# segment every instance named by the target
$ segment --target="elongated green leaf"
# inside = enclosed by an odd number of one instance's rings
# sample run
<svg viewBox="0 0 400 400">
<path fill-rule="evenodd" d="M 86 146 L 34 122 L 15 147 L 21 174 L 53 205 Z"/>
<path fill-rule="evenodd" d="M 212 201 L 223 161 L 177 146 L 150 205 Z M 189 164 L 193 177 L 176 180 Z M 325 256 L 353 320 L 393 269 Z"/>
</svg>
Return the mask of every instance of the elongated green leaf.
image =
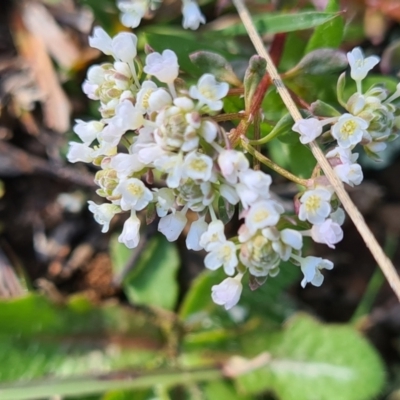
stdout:
<svg viewBox="0 0 400 400">
<path fill-rule="evenodd" d="M 39 400 L 46 399 L 54 395 L 77 397 L 90 394 L 97 394 L 111 390 L 136 389 L 150 388 L 156 385 L 164 385 L 170 387 L 181 384 L 186 384 L 192 382 L 213 381 L 221 378 L 221 371 L 214 369 L 190 371 L 154 371 L 149 373 L 135 374 L 122 373 L 115 376 L 106 376 L 88 377 L 60 380 L 47 379 L 47 380 L 30 382 L 25 384 L 0 386 L 0 396 L 1 400 Z"/>
<path fill-rule="evenodd" d="M 376 352 L 368 342 L 356 331 L 351 326 L 339 325 L 323 325 L 307 315 L 298 315 L 289 322 L 283 332 L 265 334 L 263 338 L 247 338 L 245 345 L 257 355 L 262 351 L 268 352 L 269 357 L 265 357 L 265 364 L 257 370 L 241 375 L 237 380 L 239 390 L 249 393 L 259 393 L 267 390 L 275 392 L 280 400 L 307 400 L 311 399 L 328 400 L 365 400 L 374 398 L 380 391 L 384 382 L 385 375 L 383 365 Z"/>
<path fill-rule="evenodd" d="M 188 55 L 200 50 L 204 50 L 217 53 L 228 60 L 233 58 L 226 50 L 222 42 L 219 46 L 218 40 L 210 41 L 195 33 L 185 30 L 185 31 L 170 27 L 153 28 L 153 27 L 141 32 L 139 36 L 140 42 L 148 44 L 157 51 L 161 52 L 166 49 L 171 49 L 177 54 L 179 62 L 180 68 L 191 76 L 198 77 L 203 73 L 202 69 L 192 63 Z"/>
<path fill-rule="evenodd" d="M 321 75 L 328 74 L 344 70 L 347 67 L 348 63 L 346 55 L 342 51 L 331 49 L 317 49 L 305 55 L 296 66 L 285 74 L 286 78 L 290 77 L 291 78 L 300 74 Z"/>
<path fill-rule="evenodd" d="M 176 247 L 176 243 L 170 243 L 161 235 L 157 235 L 150 240 L 134 268 L 124 281 L 123 285 L 127 296 L 133 304 L 141 304 L 155 306 L 166 309 L 171 310 L 175 307 L 178 295 L 178 287 L 176 279 L 177 270 L 180 263 L 178 252 Z"/>
<path fill-rule="evenodd" d="M 0 302 L 0 317 L 2 322 L 0 326 L 0 381 L 25 380 L 47 376 L 68 376 L 86 374 L 93 372 L 107 372 L 125 367 L 144 366 L 155 357 L 158 349 L 163 342 L 160 329 L 144 314 L 116 304 L 106 304 L 97 308 L 84 296 L 72 296 L 65 305 L 54 304 L 42 296 L 31 295 L 20 299 Z"/>
<path fill-rule="evenodd" d="M 269 13 L 253 16 L 253 21 L 257 30 L 261 34 L 267 34 L 290 32 L 313 28 L 325 23 L 337 17 L 339 14 L 330 12 L 300 12 L 298 13 L 289 14 L 283 13 Z M 241 23 L 234 23 L 236 24 L 222 29 L 220 30 L 224 35 L 233 36 L 246 34 L 246 30 Z"/>
<path fill-rule="evenodd" d="M 339 15 L 338 17 L 324 23 L 317 27 L 316 28 L 307 45 L 306 54 L 316 49 L 323 48 L 338 48 L 342 42 L 344 31 L 344 22 L 343 17 Z M 339 0 L 330 0 L 324 12 L 340 12 L 340 7 Z"/>
</svg>

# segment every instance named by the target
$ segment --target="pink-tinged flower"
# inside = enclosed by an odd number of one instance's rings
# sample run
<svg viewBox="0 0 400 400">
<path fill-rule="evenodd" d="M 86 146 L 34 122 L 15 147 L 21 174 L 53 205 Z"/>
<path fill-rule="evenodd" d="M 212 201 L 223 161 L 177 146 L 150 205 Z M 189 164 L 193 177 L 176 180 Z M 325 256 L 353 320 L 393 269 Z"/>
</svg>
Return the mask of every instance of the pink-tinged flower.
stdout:
<svg viewBox="0 0 400 400">
<path fill-rule="evenodd" d="M 316 224 L 312 226 L 311 232 L 311 236 L 314 241 L 318 243 L 326 244 L 331 248 L 335 248 L 335 245 L 343 239 L 343 232 L 339 224 L 334 222 L 330 218 L 326 220 L 321 224 Z"/>
<path fill-rule="evenodd" d="M 300 119 L 293 125 L 292 130 L 300 134 L 300 141 L 303 145 L 311 142 L 315 139 L 322 134 L 323 126 L 319 120 L 315 118 L 308 119 Z"/>
<path fill-rule="evenodd" d="M 249 169 L 249 162 L 245 155 L 241 152 L 234 150 L 223 150 L 218 157 L 218 164 L 221 170 L 221 173 L 228 183 L 235 185 L 238 181 L 238 177 L 240 172 L 245 171 Z"/>
<path fill-rule="evenodd" d="M 241 281 L 243 274 L 239 274 L 233 278 L 230 277 L 226 279 L 219 284 L 212 287 L 212 298 L 215 304 L 224 306 L 226 310 L 228 310 L 235 306 L 238 302 L 240 298 L 242 291 L 243 287 Z"/>
</svg>

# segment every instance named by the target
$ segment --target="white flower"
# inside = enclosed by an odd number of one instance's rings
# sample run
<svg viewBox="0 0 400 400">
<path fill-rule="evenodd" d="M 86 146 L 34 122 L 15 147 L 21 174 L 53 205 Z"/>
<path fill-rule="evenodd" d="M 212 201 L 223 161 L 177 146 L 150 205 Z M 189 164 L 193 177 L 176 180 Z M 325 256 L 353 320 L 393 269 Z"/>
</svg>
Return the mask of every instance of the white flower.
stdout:
<svg viewBox="0 0 400 400">
<path fill-rule="evenodd" d="M 345 112 L 339 119 L 337 123 L 333 125 L 332 130 L 331 128 L 332 135 L 337 141 L 339 146 L 344 148 L 348 148 L 354 146 L 360 142 L 364 136 L 368 137 L 369 135 L 366 130 L 368 127 L 369 123 L 363 119 L 352 115 Z"/>
<path fill-rule="evenodd" d="M 267 227 L 276 225 L 280 218 L 280 214 L 284 211 L 282 206 L 274 201 L 270 200 L 265 200 L 257 202 L 251 206 L 245 218 L 245 223 L 251 233 L 254 234 L 258 229 L 262 229 Z"/>
<path fill-rule="evenodd" d="M 222 266 L 223 266 L 224 270 L 227 275 L 234 275 L 235 268 L 238 264 L 238 260 L 236 252 L 236 247 L 234 243 L 230 241 L 225 241 L 220 243 L 215 243 L 208 246 L 210 252 L 207 255 L 204 260 L 205 267 L 211 270 L 215 270 Z"/>
<path fill-rule="evenodd" d="M 351 78 L 357 81 L 361 81 L 367 76 L 368 72 L 372 69 L 379 63 L 380 59 L 378 56 L 370 56 L 365 59 L 361 49 L 359 47 L 352 49 L 352 51 L 347 53 L 348 62 L 349 62 L 351 70 Z"/>
<path fill-rule="evenodd" d="M 303 272 L 304 276 L 303 280 L 301 281 L 301 285 L 304 289 L 307 283 L 311 283 L 313 285 L 318 287 L 322 285 L 324 278 L 320 271 L 323 269 L 327 269 L 329 270 L 333 269 L 333 264 L 331 261 L 317 257 L 310 256 L 302 259 L 299 258 L 302 272 Z"/>
<path fill-rule="evenodd" d="M 118 238 L 118 242 L 125 244 L 126 247 L 130 249 L 136 248 L 139 242 L 140 238 L 139 232 L 140 226 L 140 221 L 136 216 L 135 212 L 132 212 L 130 217 L 125 221 L 122 232 Z"/>
<path fill-rule="evenodd" d="M 111 220 L 115 214 L 119 213 L 122 210 L 117 205 L 106 203 L 99 205 L 92 201 L 88 201 L 89 206 L 89 210 L 94 214 L 94 218 L 96 222 L 103 226 L 101 231 L 104 233 L 108 231 Z"/>
<path fill-rule="evenodd" d="M 334 166 L 334 170 L 337 174 L 341 181 L 350 185 L 351 186 L 358 185 L 362 182 L 363 178 L 363 174 L 362 169 L 360 165 L 356 163 L 352 164 L 342 164 L 335 167 Z"/>
<path fill-rule="evenodd" d="M 191 249 L 197 251 L 198 251 L 204 248 L 200 245 L 200 239 L 203 234 L 207 231 L 208 225 L 205 221 L 205 216 L 201 217 L 196 221 L 192 222 L 186 239 L 186 243 L 187 249 Z"/>
<path fill-rule="evenodd" d="M 225 82 L 217 82 L 214 75 L 210 74 L 204 74 L 199 80 L 197 86 L 191 86 L 189 91 L 189 95 L 194 99 L 198 99 L 201 105 L 206 104 L 211 111 L 218 111 L 222 109 L 224 103 L 220 100 L 225 97 L 229 90 L 229 85 Z"/>
<path fill-rule="evenodd" d="M 218 164 L 221 170 L 221 173 L 228 183 L 233 185 L 237 183 L 238 179 L 238 174 L 249 169 L 249 162 L 244 153 L 234 150 L 222 150 L 218 157 Z"/>
<path fill-rule="evenodd" d="M 115 58 L 127 63 L 131 63 L 137 55 L 137 37 L 133 33 L 125 32 L 121 32 L 112 39 L 112 52 Z"/>
<path fill-rule="evenodd" d="M 230 277 L 221 282 L 220 284 L 212 286 L 212 299 L 216 304 L 224 306 L 226 310 L 228 310 L 235 306 L 238 302 L 240 298 L 242 291 L 243 287 L 241 281 L 243 274 L 239 274 L 233 278 Z"/>
<path fill-rule="evenodd" d="M 307 220 L 313 224 L 319 224 L 325 221 L 326 217 L 330 214 L 331 209 L 330 202 L 331 196 L 331 192 L 326 189 L 322 188 L 318 188 L 313 190 L 309 190 L 304 193 L 300 199 L 301 204 L 299 210 L 299 219 L 303 221 Z"/>
<path fill-rule="evenodd" d="M 230 204 L 235 205 L 240 201 L 239 197 L 234 187 L 230 185 L 226 184 L 221 184 L 219 188 L 220 195 L 227 200 Z"/>
<path fill-rule="evenodd" d="M 142 113 L 150 113 L 155 111 L 159 111 L 166 106 L 172 104 L 172 98 L 168 92 L 162 88 L 158 88 L 154 82 L 150 81 L 144 81 L 139 92 L 137 94 L 135 107 Z"/>
<path fill-rule="evenodd" d="M 146 187 L 142 181 L 136 178 L 128 178 L 130 179 L 123 180 L 118 184 L 113 193 L 113 195 L 121 195 L 120 203 L 122 210 L 134 210 L 138 211 L 144 209 L 153 198 L 152 192 Z"/>
<path fill-rule="evenodd" d="M 123 128 L 117 126 L 111 122 L 106 126 L 104 128 L 98 135 L 98 139 L 100 143 L 104 142 L 108 144 L 113 147 L 118 145 L 124 133 L 125 132 Z"/>
<path fill-rule="evenodd" d="M 118 0 L 117 6 L 122 13 L 120 17 L 121 22 L 124 26 L 132 28 L 136 28 L 140 23 L 147 10 L 148 6 L 148 0 Z"/>
<path fill-rule="evenodd" d="M 186 215 L 186 211 L 181 210 L 173 214 L 170 214 L 161 218 L 159 222 L 158 229 L 167 239 L 167 240 L 171 242 L 176 241 L 182 232 L 186 225 L 187 221 Z"/>
<path fill-rule="evenodd" d="M 216 138 L 218 130 L 218 125 L 214 122 L 207 120 L 202 119 L 201 125 L 198 131 L 201 136 L 205 139 L 207 143 L 212 143 Z"/>
<path fill-rule="evenodd" d="M 386 143 L 382 142 L 370 142 L 372 143 L 368 143 L 365 147 L 374 153 L 378 153 L 383 151 L 386 149 L 387 145 Z"/>
<path fill-rule="evenodd" d="M 205 23 L 205 17 L 201 12 L 198 5 L 195 1 L 189 0 L 183 0 L 183 5 L 182 9 L 183 19 L 182 26 L 183 24 L 184 29 L 190 29 L 194 30 L 198 29 L 199 25 Z"/>
<path fill-rule="evenodd" d="M 236 190 L 244 209 L 248 209 L 251 204 L 260 199 L 268 199 L 270 196 L 269 191 L 269 187 L 272 181 L 270 176 L 261 171 L 257 171 L 250 169 L 249 169 L 239 172 L 239 183 L 236 184 Z"/>
<path fill-rule="evenodd" d="M 226 238 L 224 232 L 224 223 L 220 220 L 215 220 L 210 223 L 206 232 L 204 232 L 201 236 L 199 244 L 203 248 L 207 251 L 210 251 L 211 247 L 215 244 L 219 244 L 225 242 Z"/>
<path fill-rule="evenodd" d="M 166 181 L 168 188 L 178 188 L 180 184 L 183 172 L 183 157 L 182 153 L 175 154 L 171 153 L 173 154 L 164 155 L 155 160 L 154 164 L 157 169 L 168 174 Z"/>
<path fill-rule="evenodd" d="M 115 111 L 115 115 L 110 121 L 113 125 L 119 128 L 125 132 L 129 130 L 135 130 L 139 128 L 143 125 L 144 119 L 142 113 L 134 107 L 135 106 L 128 100 L 122 102 L 116 107 Z"/>
<path fill-rule="evenodd" d="M 212 159 L 208 156 L 200 153 L 193 152 L 186 155 L 183 166 L 184 170 L 184 177 L 190 178 L 194 180 L 199 180 L 206 181 L 210 180 L 212 171 L 213 163 Z"/>
<path fill-rule="evenodd" d="M 163 217 L 167 215 L 167 214 L 171 209 L 174 213 L 175 212 L 175 208 L 173 208 L 175 201 L 175 195 L 173 190 L 169 188 L 162 188 L 157 190 L 154 194 L 155 197 L 157 201 L 156 206 L 156 210 L 157 214 L 159 217 Z"/>
<path fill-rule="evenodd" d="M 171 50 L 167 49 L 168 50 L 164 50 L 162 54 L 155 52 L 147 55 L 146 60 L 146 64 L 144 68 L 144 72 L 151 75 L 155 76 L 160 82 L 167 83 L 171 83 L 177 78 L 179 71 L 179 67 L 177 57 L 175 53 Z"/>
<path fill-rule="evenodd" d="M 137 154 L 131 154 L 119 153 L 113 157 L 110 161 L 110 167 L 117 171 L 118 179 L 123 179 L 127 177 L 133 173 L 141 171 L 145 166 L 139 159 Z"/>
<path fill-rule="evenodd" d="M 298 231 L 291 229 L 285 228 L 280 233 L 280 241 L 273 241 L 272 246 L 275 251 L 279 254 L 281 259 L 285 261 L 289 260 L 293 249 L 297 250 L 301 250 L 303 246 L 303 238 L 302 234 Z M 263 234 L 265 234 L 263 229 Z"/>
<path fill-rule="evenodd" d="M 84 144 L 89 145 L 96 139 L 97 135 L 103 128 L 104 124 L 98 121 L 91 121 L 87 122 L 80 120 L 76 120 L 76 124 L 74 125 L 73 130 L 82 141 Z"/>
<path fill-rule="evenodd" d="M 332 159 L 339 158 L 341 163 L 344 164 L 351 164 L 356 162 L 358 158 L 359 154 L 357 153 L 352 153 L 350 148 L 345 148 L 338 146 L 333 149 L 333 150 L 329 151 L 326 155 L 327 158 Z M 333 160 L 334 161 L 330 160 L 332 165 L 334 166 L 338 164 L 338 162 Z"/>
<path fill-rule="evenodd" d="M 339 224 L 332 221 L 332 219 L 327 219 L 321 224 L 316 224 L 312 226 L 311 232 L 311 236 L 314 241 L 318 243 L 322 243 L 327 245 L 331 248 L 335 248 L 335 245 L 343 239 L 343 232 Z"/>
<path fill-rule="evenodd" d="M 112 41 L 111 37 L 107 34 L 103 28 L 96 26 L 93 31 L 93 36 L 89 36 L 89 45 L 94 48 L 98 49 L 107 55 L 111 55 L 112 53 Z"/>
<path fill-rule="evenodd" d="M 92 148 L 87 145 L 83 143 L 71 142 L 69 142 L 69 149 L 67 154 L 67 158 L 69 162 L 73 163 L 78 162 L 83 162 L 87 163 L 92 162 L 95 156 L 94 151 Z"/>
<path fill-rule="evenodd" d="M 321 123 L 318 119 L 314 118 L 308 119 L 300 119 L 293 125 L 292 130 L 300 134 L 300 141 L 303 145 L 311 142 L 315 139 L 322 134 L 323 127 Z"/>
</svg>

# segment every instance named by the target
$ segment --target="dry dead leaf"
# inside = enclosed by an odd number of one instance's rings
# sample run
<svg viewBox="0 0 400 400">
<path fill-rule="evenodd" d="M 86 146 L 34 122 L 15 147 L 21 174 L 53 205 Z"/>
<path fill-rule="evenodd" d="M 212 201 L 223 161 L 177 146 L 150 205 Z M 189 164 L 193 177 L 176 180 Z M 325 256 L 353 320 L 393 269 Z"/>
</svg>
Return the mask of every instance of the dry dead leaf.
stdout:
<svg viewBox="0 0 400 400">
<path fill-rule="evenodd" d="M 24 26 L 21 17 L 16 13 L 13 20 L 13 31 L 15 44 L 21 56 L 25 59 L 32 70 L 36 81 L 37 86 L 41 93 L 45 123 L 48 128 L 58 132 L 63 133 L 69 129 L 70 123 L 70 106 L 69 101 L 62 88 L 51 60 L 47 52 L 46 45 L 40 37 L 28 31 Z"/>
</svg>

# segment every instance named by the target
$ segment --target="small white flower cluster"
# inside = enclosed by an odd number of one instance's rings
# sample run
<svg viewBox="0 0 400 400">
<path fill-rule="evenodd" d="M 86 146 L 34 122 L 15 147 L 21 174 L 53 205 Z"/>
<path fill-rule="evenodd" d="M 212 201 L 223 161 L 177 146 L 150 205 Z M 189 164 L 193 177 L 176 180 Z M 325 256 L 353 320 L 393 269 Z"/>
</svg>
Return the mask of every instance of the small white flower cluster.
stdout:
<svg viewBox="0 0 400 400">
<path fill-rule="evenodd" d="M 327 152 L 326 156 L 340 179 L 351 186 L 358 185 L 364 180 L 361 166 L 357 163 L 358 153 L 351 153 L 355 146 L 361 145 L 369 155 L 375 156 L 386 147 L 386 142 L 396 137 L 393 131 L 396 121 L 396 108 L 391 102 L 400 96 L 400 83 L 394 94 L 388 98 L 386 91 L 380 87 L 373 87 L 363 94 L 361 84 L 369 72 L 380 60 L 377 56 L 364 57 L 362 52 L 358 47 L 347 54 L 351 70 L 351 76 L 356 82 L 357 90 L 344 105 L 347 112 L 338 117 L 333 117 L 320 120 L 316 118 L 297 120 L 292 129 L 300 134 L 300 141 L 305 144 L 314 140 L 322 134 L 324 126 L 331 125 L 330 131 L 332 138 L 337 141 L 337 147 Z M 314 224 L 310 232 L 313 240 L 319 243 L 324 243 L 331 247 L 342 239 L 343 233 L 340 226 L 344 218 L 343 212 L 339 209 L 333 211 L 331 202 L 336 199 L 329 187 L 318 187 L 307 191 L 300 197 L 299 219 Z"/>
<path fill-rule="evenodd" d="M 197 214 L 197 219 L 191 223 L 186 239 L 187 249 L 206 251 L 205 266 L 212 271 L 222 267 L 229 278 L 212 288 L 212 297 L 215 303 L 231 308 L 238 302 L 242 289 L 242 278 L 246 272 L 261 283 L 278 274 L 281 261 L 290 261 L 300 266 L 304 274 L 303 284 L 321 285 L 323 278 L 320 269 L 332 269 L 332 262 L 313 257 L 302 258 L 303 236 L 310 236 L 316 241 L 333 247 L 341 238 L 342 233 L 337 210 L 333 210 L 330 205 L 332 193 L 323 188 L 308 191 L 301 198 L 299 219 L 315 225 L 311 229 L 301 231 L 294 220 L 285 216 L 283 206 L 270 196 L 271 177 L 260 170 L 253 170 L 243 152 L 230 149 L 226 132 L 211 118 L 222 110 L 224 97 L 228 94 L 229 84 L 217 81 L 212 74 L 204 74 L 196 84 L 186 88 L 182 79 L 178 88 L 174 85 L 179 73 L 178 56 L 171 50 L 148 54 L 144 64 L 138 59 L 135 34 L 123 32 L 112 38 L 101 28 L 97 27 L 89 40 L 90 45 L 113 57 L 115 62 L 92 66 L 82 87 L 88 98 L 100 101 L 101 120 L 85 122 L 77 119 L 74 130 L 82 143 L 70 142 L 68 161 L 92 163 L 100 168 L 96 175 L 97 193 L 109 202 L 99 205 L 89 200 L 89 208 L 104 233 L 108 231 L 112 219 L 116 214 L 129 213 L 118 240 L 129 248 L 136 248 L 140 239 L 140 221 L 136 212 L 146 209 L 148 217 L 159 216 L 158 230 L 170 241 L 176 241 L 187 224 L 189 211 Z M 221 197 L 231 207 L 239 205 L 243 222 L 236 236 L 226 239 L 222 217 L 216 214 L 214 207 Z M 153 182 L 165 180 L 165 187 L 154 187 Z M 122 143 L 128 149 L 121 152 Z M 352 157 L 342 153 L 338 157 Z"/>
<path fill-rule="evenodd" d="M 117 6 L 121 13 L 121 22 L 125 27 L 135 28 L 139 25 L 143 17 L 151 10 L 156 10 L 161 4 L 162 0 L 117 0 Z M 182 24 L 185 29 L 197 30 L 200 25 L 205 23 L 205 18 L 195 0 L 182 0 L 182 9 L 183 19 Z"/>
<path fill-rule="evenodd" d="M 364 95 L 362 91 L 362 82 L 367 76 L 368 72 L 378 64 L 380 59 L 376 56 L 370 56 L 365 58 L 360 48 L 354 48 L 347 56 L 350 66 L 350 74 L 357 86 L 357 92 L 350 97 L 346 103 L 341 102 L 347 112 L 339 116 L 320 120 L 316 118 L 297 120 L 292 129 L 300 134 L 300 141 L 304 144 L 310 143 L 322 134 L 324 126 L 332 124 L 330 131 L 332 138 L 337 141 L 337 147 L 330 151 L 326 155 L 338 176 L 343 182 L 352 186 L 360 184 L 363 179 L 363 173 L 360 165 L 356 163 L 359 154 L 351 152 L 357 145 L 361 145 L 369 156 L 378 159 L 378 153 L 384 150 L 387 146 L 387 142 L 394 139 L 398 136 L 393 133 L 394 128 L 400 128 L 400 120 L 398 109 L 392 102 L 400 96 L 400 83 L 394 93 L 389 98 L 387 92 L 383 87 L 373 86 Z"/>
</svg>

